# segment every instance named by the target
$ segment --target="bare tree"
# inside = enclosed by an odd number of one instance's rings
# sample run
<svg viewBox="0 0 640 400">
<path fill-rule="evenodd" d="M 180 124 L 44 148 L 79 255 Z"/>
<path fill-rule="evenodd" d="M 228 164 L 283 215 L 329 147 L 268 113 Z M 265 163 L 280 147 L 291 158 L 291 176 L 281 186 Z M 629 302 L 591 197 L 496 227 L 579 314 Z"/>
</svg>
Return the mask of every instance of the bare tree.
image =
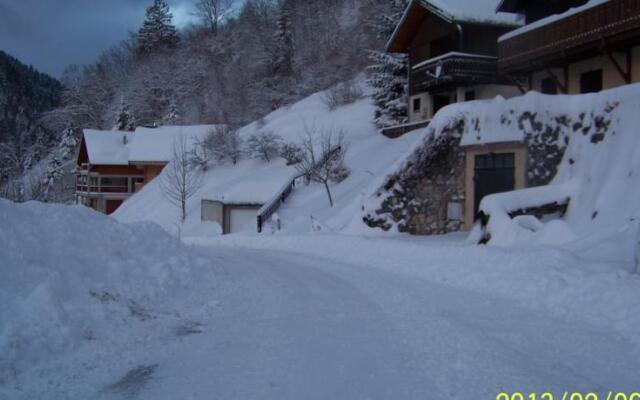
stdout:
<svg viewBox="0 0 640 400">
<path fill-rule="evenodd" d="M 281 137 L 271 132 L 262 132 L 250 136 L 247 141 L 247 150 L 253 157 L 262 159 L 265 161 L 270 162 L 271 158 L 278 155 L 280 149 L 280 145 L 282 141 Z"/>
<path fill-rule="evenodd" d="M 183 135 L 174 142 L 172 159 L 166 167 L 160 184 L 162 190 L 169 201 L 181 208 L 181 221 L 184 222 L 187 216 L 186 207 L 186 202 L 190 198 L 198 191 L 201 186 L 202 175 L 197 169 L 192 166 L 187 144 L 187 138 Z"/>
<path fill-rule="evenodd" d="M 236 165 L 242 154 L 242 139 L 240 138 L 238 130 L 232 128 L 227 125 L 220 125 L 215 128 L 212 135 L 210 144 L 212 153 L 215 160 L 220 163 L 228 162 L 229 161 Z"/>
<path fill-rule="evenodd" d="M 219 125 L 212 129 L 205 138 L 196 142 L 194 148 L 191 153 L 191 162 L 206 171 L 210 161 L 214 160 L 218 163 L 232 162 L 235 165 L 240 158 L 242 153 L 242 141 L 237 130 L 233 129 L 226 125 Z"/>
<path fill-rule="evenodd" d="M 218 30 L 219 26 L 233 9 L 235 0 L 197 0 L 195 4 L 195 15 L 199 17 L 206 26 L 210 29 L 212 33 L 216 34 Z"/>
<path fill-rule="evenodd" d="M 323 184 L 329 200 L 330 206 L 333 207 L 334 203 L 329 183 L 335 179 L 336 175 L 336 171 L 348 171 L 344 165 L 346 149 L 346 145 L 344 141 L 344 133 L 340 130 L 337 134 L 332 131 L 328 131 L 318 136 L 313 129 L 306 127 L 306 135 L 302 143 L 303 155 L 301 161 L 296 165 L 296 169 L 310 181 Z M 315 138 L 318 137 L 317 144 Z"/>
<path fill-rule="evenodd" d="M 363 98 L 364 95 L 362 89 L 357 84 L 352 81 L 347 81 L 349 82 L 340 83 L 332 87 L 326 91 L 323 96 L 323 101 L 327 108 L 332 111 L 342 106 L 351 104 Z"/>
</svg>

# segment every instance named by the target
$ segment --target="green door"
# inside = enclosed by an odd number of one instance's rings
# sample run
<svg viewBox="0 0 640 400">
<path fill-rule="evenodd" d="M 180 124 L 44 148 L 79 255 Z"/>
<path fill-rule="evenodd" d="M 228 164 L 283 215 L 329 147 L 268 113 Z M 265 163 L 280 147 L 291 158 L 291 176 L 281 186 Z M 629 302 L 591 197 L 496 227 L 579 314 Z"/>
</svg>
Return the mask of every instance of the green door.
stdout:
<svg viewBox="0 0 640 400">
<path fill-rule="evenodd" d="M 478 214 L 480 202 L 486 196 L 491 194 L 505 192 L 514 190 L 515 184 L 514 153 L 491 153 L 484 155 L 475 155 L 475 162 L 474 187 L 474 216 Z"/>
</svg>

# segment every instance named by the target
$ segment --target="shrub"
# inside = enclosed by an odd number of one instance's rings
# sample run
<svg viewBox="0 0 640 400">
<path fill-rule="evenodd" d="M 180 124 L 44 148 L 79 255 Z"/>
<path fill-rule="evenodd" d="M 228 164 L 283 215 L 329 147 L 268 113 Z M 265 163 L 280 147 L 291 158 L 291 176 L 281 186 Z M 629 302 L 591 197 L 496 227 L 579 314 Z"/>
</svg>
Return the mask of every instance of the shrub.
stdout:
<svg viewBox="0 0 640 400">
<path fill-rule="evenodd" d="M 262 132 L 251 135 L 247 141 L 247 151 L 252 157 L 262 159 L 267 162 L 270 162 L 271 158 L 275 156 L 279 153 L 280 145 L 282 138 L 272 132 Z"/>
<path fill-rule="evenodd" d="M 324 93 L 323 102 L 330 110 L 334 110 L 342 106 L 353 103 L 362 98 L 363 97 L 363 93 L 359 86 L 352 81 L 344 82 L 330 88 Z"/>
<path fill-rule="evenodd" d="M 287 161 L 287 165 L 294 165 L 300 163 L 304 157 L 303 150 L 300 146 L 294 143 L 285 143 L 280 149 L 280 157 Z"/>
</svg>

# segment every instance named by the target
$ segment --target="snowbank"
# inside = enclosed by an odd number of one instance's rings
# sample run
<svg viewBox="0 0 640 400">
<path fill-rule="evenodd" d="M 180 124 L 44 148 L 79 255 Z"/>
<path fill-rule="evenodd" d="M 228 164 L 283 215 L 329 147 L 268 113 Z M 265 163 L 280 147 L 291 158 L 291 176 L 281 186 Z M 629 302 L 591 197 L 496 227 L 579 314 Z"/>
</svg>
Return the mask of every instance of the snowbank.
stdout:
<svg viewBox="0 0 640 400">
<path fill-rule="evenodd" d="M 44 359 L 49 360 L 59 354 L 71 352 L 82 346 L 94 346 L 106 350 L 109 343 L 126 336 L 136 323 L 157 317 L 161 310 L 167 311 L 166 299 L 182 296 L 195 284 L 212 286 L 215 281 L 209 261 L 192 256 L 180 243 L 154 224 L 123 225 L 110 218 L 84 207 L 72 207 L 37 203 L 15 204 L 0 198 L 0 305 L 0 384 L 11 381 L 13 376 Z M 181 310 L 180 304 L 187 300 L 183 298 L 170 306 L 173 313 Z"/>
</svg>

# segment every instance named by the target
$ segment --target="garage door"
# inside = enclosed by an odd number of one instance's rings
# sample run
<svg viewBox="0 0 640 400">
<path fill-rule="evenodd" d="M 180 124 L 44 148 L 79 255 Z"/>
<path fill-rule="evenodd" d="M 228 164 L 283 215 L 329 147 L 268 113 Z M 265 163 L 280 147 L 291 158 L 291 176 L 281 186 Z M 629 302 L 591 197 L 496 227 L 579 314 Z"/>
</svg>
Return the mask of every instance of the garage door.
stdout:
<svg viewBox="0 0 640 400">
<path fill-rule="evenodd" d="M 256 231 L 257 227 L 257 209 L 230 209 L 230 233 L 246 232 L 251 231 Z"/>
</svg>

